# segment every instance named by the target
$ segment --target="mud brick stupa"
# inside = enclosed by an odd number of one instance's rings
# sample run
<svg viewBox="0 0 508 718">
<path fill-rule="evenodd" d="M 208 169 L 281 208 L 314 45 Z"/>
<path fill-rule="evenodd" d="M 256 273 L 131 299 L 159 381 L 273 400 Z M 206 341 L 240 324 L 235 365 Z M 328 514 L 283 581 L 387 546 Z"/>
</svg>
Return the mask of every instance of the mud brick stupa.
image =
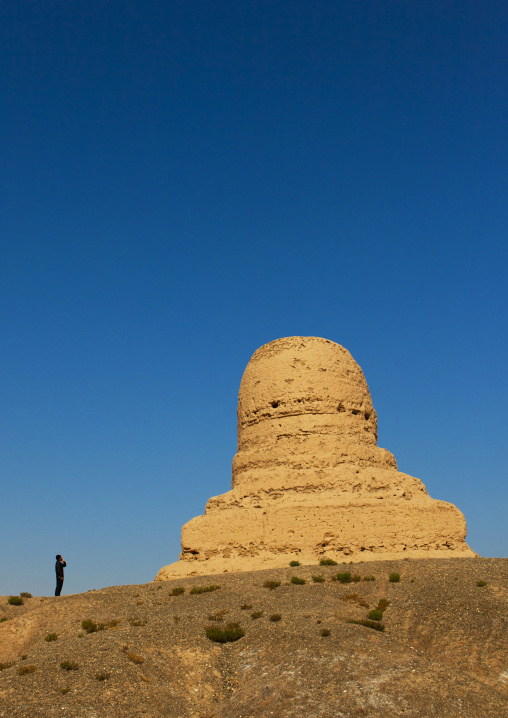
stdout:
<svg viewBox="0 0 508 718">
<path fill-rule="evenodd" d="M 330 558 L 339 562 L 414 557 L 475 556 L 465 541 L 467 528 L 463 514 L 452 504 L 430 498 L 421 480 L 399 472 L 393 454 L 377 446 L 377 419 L 363 371 L 345 348 L 331 341 L 315 337 L 289 337 L 270 342 L 257 350 L 246 367 L 240 386 L 238 408 L 238 449 L 233 461 L 232 490 L 209 500 L 203 516 L 197 516 L 183 526 L 181 560 L 159 570 L 156 580 L 233 571 L 286 567 L 291 559 L 304 564 L 317 564 L 321 558 Z"/>
</svg>

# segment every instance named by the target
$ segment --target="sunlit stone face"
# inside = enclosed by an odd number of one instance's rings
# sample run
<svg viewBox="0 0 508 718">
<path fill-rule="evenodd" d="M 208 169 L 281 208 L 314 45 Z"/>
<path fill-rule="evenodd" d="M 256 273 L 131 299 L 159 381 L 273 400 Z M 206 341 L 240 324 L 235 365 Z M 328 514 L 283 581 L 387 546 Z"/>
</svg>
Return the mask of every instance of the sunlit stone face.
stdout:
<svg viewBox="0 0 508 718">
<path fill-rule="evenodd" d="M 421 480 L 398 471 L 395 459 L 389 451 L 377 446 L 377 419 L 363 372 L 346 349 L 332 341 L 315 337 L 288 337 L 271 342 L 256 351 L 247 366 L 241 382 L 238 406 L 238 449 L 233 461 L 232 490 L 208 500 L 204 515 L 193 518 L 182 529 L 182 552 L 179 561 L 160 570 L 158 579 L 204 574 L 283 567 L 296 558 L 304 565 L 317 565 L 324 556 L 339 562 L 415 557 L 475 556 L 466 543 L 466 523 L 460 511 L 451 504 L 430 498 Z"/>
<path fill-rule="evenodd" d="M 257 478 L 274 467 L 286 464 L 290 484 L 292 467 L 296 464 L 306 469 L 332 467 L 338 462 L 353 461 L 369 446 L 372 465 L 395 465 L 393 458 L 386 452 L 376 450 L 377 432 L 377 420 L 366 381 L 361 369 L 347 350 L 334 342 L 316 337 L 291 337 L 277 340 L 262 347 L 256 351 L 246 368 L 240 386 L 238 408 L 238 451 L 233 463 L 233 487 L 249 479 L 256 463 L 255 474 Z"/>
<path fill-rule="evenodd" d="M 256 351 L 246 368 L 240 385 L 238 411 L 238 432 L 239 450 L 249 443 L 252 428 L 262 424 L 268 440 L 281 433 L 279 428 L 298 433 L 296 417 L 315 417 L 315 427 L 328 426 L 331 434 L 354 436 L 360 441 L 367 443 L 376 443 L 377 422 L 366 380 L 361 369 L 347 350 L 334 342 L 316 337 L 290 337 L 272 342 Z"/>
</svg>

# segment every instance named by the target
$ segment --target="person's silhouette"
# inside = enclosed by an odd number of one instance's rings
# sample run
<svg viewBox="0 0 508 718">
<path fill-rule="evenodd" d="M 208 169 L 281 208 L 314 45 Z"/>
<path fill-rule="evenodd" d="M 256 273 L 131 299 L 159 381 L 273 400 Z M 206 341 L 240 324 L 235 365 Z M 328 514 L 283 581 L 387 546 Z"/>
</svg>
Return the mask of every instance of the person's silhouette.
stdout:
<svg viewBox="0 0 508 718">
<path fill-rule="evenodd" d="M 64 567 L 66 567 L 66 563 L 59 553 L 56 557 L 55 572 L 56 570 L 56 583 L 55 596 L 60 596 L 64 580 Z"/>
</svg>

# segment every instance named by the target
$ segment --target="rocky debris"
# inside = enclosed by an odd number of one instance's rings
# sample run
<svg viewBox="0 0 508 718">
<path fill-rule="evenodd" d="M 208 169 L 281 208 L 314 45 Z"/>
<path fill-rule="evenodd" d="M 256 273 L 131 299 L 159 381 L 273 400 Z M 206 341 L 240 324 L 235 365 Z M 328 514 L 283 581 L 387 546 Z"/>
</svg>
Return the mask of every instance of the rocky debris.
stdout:
<svg viewBox="0 0 508 718">
<path fill-rule="evenodd" d="M 292 558 L 311 565 L 324 555 L 339 561 L 347 559 L 363 560 L 442 556 L 475 556 L 465 541 L 466 523 L 462 513 L 450 503 L 430 498 L 421 480 L 397 471 L 396 460 L 390 452 L 377 446 L 377 418 L 364 374 L 345 347 L 318 337 L 289 337 L 272 342 L 257 350 L 248 364 L 240 385 L 238 408 L 238 450 L 233 460 L 232 490 L 209 500 L 204 515 L 193 518 L 182 528 L 182 552 L 179 561 L 161 569 L 156 579 L 284 566 Z"/>
<path fill-rule="evenodd" d="M 296 715 L 339 717 L 482 718 L 506 715 L 508 706 L 508 645 L 505 616 L 508 587 L 508 559 L 452 558 L 297 567 L 195 578 L 137 586 L 114 587 L 71 596 L 29 599 L 17 608 L 0 596 L 0 635 L 0 718 L 103 718 L 292 718 Z M 238 623 L 246 634 L 234 643 L 216 644 L 205 637 L 206 626 Z M 377 606 L 382 607 L 384 632 L 348 621 L 361 621 Z M 273 590 L 263 587 L 267 580 L 281 584 Z M 196 589 L 219 584 L 218 590 L 202 592 Z M 387 580 L 391 573 L 399 573 L 399 583 Z M 276 613 L 282 617 L 277 623 L 269 619 Z M 291 583 L 293 575 L 306 583 Z M 313 582 L 312 576 L 321 576 L 325 581 Z M 44 640 L 53 633 L 57 640 Z"/>
</svg>

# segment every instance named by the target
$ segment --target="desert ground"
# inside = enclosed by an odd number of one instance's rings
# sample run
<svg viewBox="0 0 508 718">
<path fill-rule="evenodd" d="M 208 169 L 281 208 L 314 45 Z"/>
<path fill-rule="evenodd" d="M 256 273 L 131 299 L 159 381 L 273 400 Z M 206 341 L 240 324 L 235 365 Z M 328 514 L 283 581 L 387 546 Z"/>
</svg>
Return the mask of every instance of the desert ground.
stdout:
<svg viewBox="0 0 508 718">
<path fill-rule="evenodd" d="M 151 717 L 242 718 L 331 717 L 480 718 L 508 716 L 508 648 L 507 633 L 508 559 L 455 558 L 383 561 L 325 566 L 299 566 L 273 570 L 204 576 L 139 585 L 117 586 L 70 596 L 24 598 L 22 605 L 10 605 L 8 596 L 0 597 L 0 718 L 124 718 Z M 208 639 L 206 628 L 222 629 L 236 623 L 245 634 L 238 640 L 222 643 Z M 362 621 L 379 606 L 383 618 L 368 625 L 348 621 Z M 336 576 L 349 573 L 362 579 L 343 583 Z M 399 573 L 400 582 L 389 581 L 392 573 Z M 273 588 L 264 587 L 269 581 L 281 584 Z M 292 576 L 306 582 L 293 584 Z"/>
</svg>

